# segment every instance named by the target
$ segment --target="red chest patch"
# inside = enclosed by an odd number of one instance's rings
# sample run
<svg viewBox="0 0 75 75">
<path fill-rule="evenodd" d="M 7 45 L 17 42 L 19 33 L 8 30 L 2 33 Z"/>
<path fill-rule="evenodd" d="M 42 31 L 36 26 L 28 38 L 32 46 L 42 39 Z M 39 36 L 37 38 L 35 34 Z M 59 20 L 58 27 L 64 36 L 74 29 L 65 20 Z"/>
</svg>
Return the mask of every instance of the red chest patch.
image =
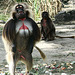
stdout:
<svg viewBox="0 0 75 75">
<path fill-rule="evenodd" d="M 24 22 L 23 24 L 19 29 L 19 30 L 23 29 L 24 30 L 29 28 L 25 25 L 24 26 Z"/>
<path fill-rule="evenodd" d="M 44 18 L 43 23 L 44 28 L 46 25 L 46 20 Z"/>
<path fill-rule="evenodd" d="M 19 28 L 19 30 L 23 29 L 24 30 L 29 28 L 25 25 L 24 24 L 24 20 L 27 18 L 22 18 L 24 19 L 19 19 L 23 21 L 23 25 Z"/>
</svg>

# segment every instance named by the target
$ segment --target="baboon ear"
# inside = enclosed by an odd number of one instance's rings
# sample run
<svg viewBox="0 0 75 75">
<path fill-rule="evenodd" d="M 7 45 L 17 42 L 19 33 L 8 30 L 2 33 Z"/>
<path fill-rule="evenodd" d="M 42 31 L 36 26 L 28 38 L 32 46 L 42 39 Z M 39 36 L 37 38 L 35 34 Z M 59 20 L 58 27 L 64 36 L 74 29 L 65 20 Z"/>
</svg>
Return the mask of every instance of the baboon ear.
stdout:
<svg viewBox="0 0 75 75">
<path fill-rule="evenodd" d="M 26 11 L 26 17 L 34 18 L 33 15 L 33 13 L 31 9 L 26 9 L 25 13 Z"/>
<path fill-rule="evenodd" d="M 16 18 L 15 14 L 17 13 L 13 12 L 12 15 L 13 19 L 17 19 Z"/>
<path fill-rule="evenodd" d="M 29 17 L 30 15 L 29 11 L 27 9 L 26 13 L 26 17 Z"/>
</svg>

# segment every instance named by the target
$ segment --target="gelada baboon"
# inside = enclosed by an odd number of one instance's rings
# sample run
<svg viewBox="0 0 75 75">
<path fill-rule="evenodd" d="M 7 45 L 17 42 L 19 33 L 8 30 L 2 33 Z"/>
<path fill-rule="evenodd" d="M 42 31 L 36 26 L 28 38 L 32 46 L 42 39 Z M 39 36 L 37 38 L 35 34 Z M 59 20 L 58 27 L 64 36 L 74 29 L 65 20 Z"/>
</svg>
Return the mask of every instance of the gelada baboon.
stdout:
<svg viewBox="0 0 75 75">
<path fill-rule="evenodd" d="M 48 12 L 44 11 L 42 14 L 41 27 L 41 32 L 43 36 L 42 35 L 42 39 L 47 40 L 45 41 L 50 41 L 55 39 L 55 28 L 52 21 L 49 17 L 49 16 Z"/>
<path fill-rule="evenodd" d="M 50 17 L 49 16 L 48 12 L 44 11 L 42 14 L 41 26 L 41 30 L 42 38 L 43 40 L 50 41 L 55 39 L 55 37 L 60 38 L 75 38 L 75 36 L 60 36 L 56 35 L 56 31 L 54 30 L 56 30 L 54 25 Z"/>
<path fill-rule="evenodd" d="M 8 21 L 7 22 L 4 27 L 2 35 L 2 37 L 4 44 L 7 55 L 6 56 L 7 61 L 9 65 L 9 70 L 11 75 L 15 75 L 15 68 L 18 61 L 20 60 L 24 62 L 26 67 L 26 75 L 29 75 L 29 71 L 31 70 L 33 64 L 32 59 L 32 53 L 34 45 L 36 47 L 40 53 L 43 59 L 44 57 L 45 59 L 45 56 L 43 52 L 36 46 L 35 45 L 37 41 L 38 42 L 39 41 L 41 36 L 40 35 L 40 30 L 36 23 L 35 22 L 35 21 L 30 18 L 30 13 L 28 7 L 26 3 L 23 4 L 19 3 L 20 4 L 16 4 L 14 7 L 12 14 L 12 19 L 11 19 Z"/>
</svg>

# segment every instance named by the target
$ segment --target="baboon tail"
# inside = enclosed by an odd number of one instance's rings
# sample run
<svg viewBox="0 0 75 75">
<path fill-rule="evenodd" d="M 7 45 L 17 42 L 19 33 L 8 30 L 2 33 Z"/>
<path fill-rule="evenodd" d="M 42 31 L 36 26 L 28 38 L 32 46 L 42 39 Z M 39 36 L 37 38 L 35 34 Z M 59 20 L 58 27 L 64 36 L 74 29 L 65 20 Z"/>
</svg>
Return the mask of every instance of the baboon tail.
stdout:
<svg viewBox="0 0 75 75">
<path fill-rule="evenodd" d="M 45 59 L 46 58 L 45 54 L 41 51 L 41 49 L 36 46 L 34 47 L 39 51 L 42 58 Z"/>
</svg>

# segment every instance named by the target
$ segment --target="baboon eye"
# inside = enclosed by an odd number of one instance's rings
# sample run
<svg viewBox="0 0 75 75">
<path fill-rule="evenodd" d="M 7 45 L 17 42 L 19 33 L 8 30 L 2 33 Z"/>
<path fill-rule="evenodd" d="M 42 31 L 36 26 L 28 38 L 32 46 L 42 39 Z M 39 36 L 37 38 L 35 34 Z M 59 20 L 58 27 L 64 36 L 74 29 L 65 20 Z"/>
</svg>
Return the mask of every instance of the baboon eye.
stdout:
<svg viewBox="0 0 75 75">
<path fill-rule="evenodd" d="M 15 7 L 18 8 L 20 7 Z"/>
<path fill-rule="evenodd" d="M 22 8 L 22 6 L 19 7 Z"/>
</svg>

